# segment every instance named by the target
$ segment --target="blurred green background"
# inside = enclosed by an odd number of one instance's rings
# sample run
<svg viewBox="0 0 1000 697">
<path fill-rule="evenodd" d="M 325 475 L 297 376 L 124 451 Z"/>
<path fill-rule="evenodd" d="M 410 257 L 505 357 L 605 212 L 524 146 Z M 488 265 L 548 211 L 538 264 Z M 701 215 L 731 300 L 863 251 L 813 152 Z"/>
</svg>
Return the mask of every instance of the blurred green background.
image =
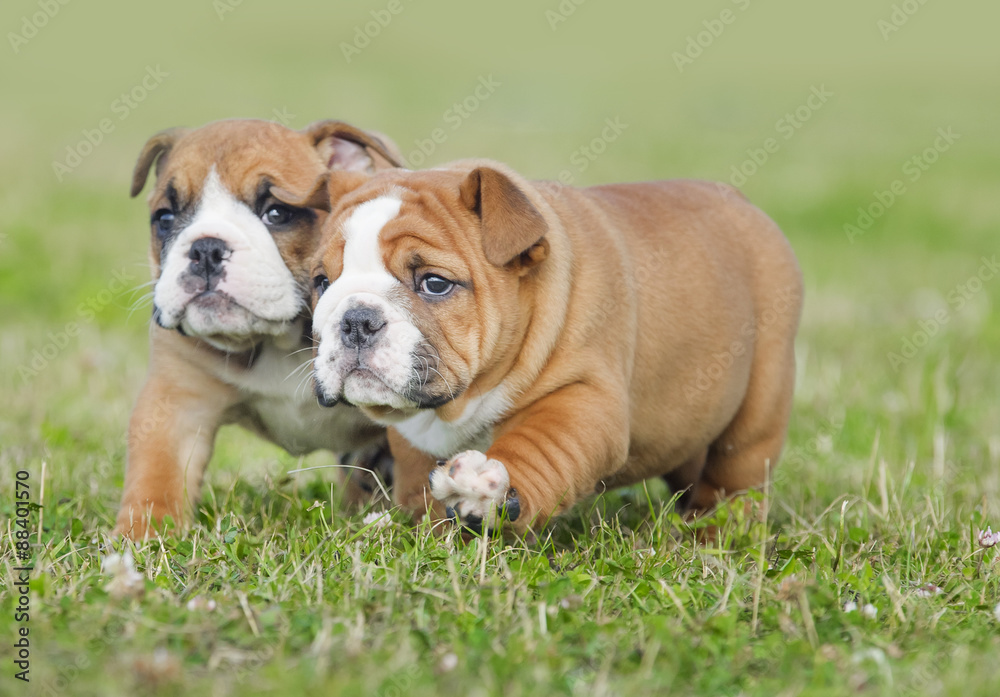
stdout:
<svg viewBox="0 0 1000 697">
<path fill-rule="evenodd" d="M 819 3 L 718 0 L 707 3 L 609 2 L 444 2 L 266 3 L 253 0 L 155 3 L 16 0 L 3 3 L 0 21 L 7 38 L 0 63 L 0 225 L 1 443 L 21 463 L 52 455 L 54 432 L 68 444 L 120 478 L 124 423 L 145 367 L 147 213 L 143 202 L 126 195 L 133 160 L 147 137 L 160 129 L 230 117 L 281 118 L 294 128 L 331 116 L 385 132 L 425 166 L 465 156 L 498 157 L 535 179 L 570 175 L 579 184 L 675 177 L 733 180 L 735 170 L 756 171 L 741 184 L 749 196 L 780 223 L 800 256 L 808 288 L 800 347 L 800 389 L 792 436 L 811 437 L 820 422 L 847 418 L 847 447 L 866 452 L 877 429 L 891 434 L 883 442 L 901 461 L 932 452 L 934 428 L 956 428 L 972 436 L 955 456 L 956 466 L 981 465 L 992 442 L 991 469 L 967 483 L 970 490 L 995 480 L 998 375 L 993 360 L 1000 342 L 996 312 L 1000 283 L 987 281 L 958 311 L 947 299 L 996 249 L 1000 171 L 1000 53 L 994 35 L 1000 10 L 989 2 L 863 2 Z M 950 321 L 897 371 L 886 357 L 921 329 L 918 321 L 944 309 Z M 845 233 L 897 178 L 907 190 L 853 242 Z M 913 183 L 904 174 L 907 161 L 933 147 L 940 128 L 959 135 Z M 608 120 L 624 125 L 591 159 L 582 150 L 601 138 Z M 118 491 L 97 476 L 90 485 L 112 509 Z M 437 128 L 447 136 L 424 158 L 419 153 Z M 106 132 L 94 148 L 80 143 L 104 122 Z M 850 468 L 837 468 L 833 481 L 852 476 Z M 139 290 L 119 292 L 116 276 Z M 231 448 L 256 448 L 235 437 Z M 72 322 L 80 336 L 63 336 Z"/>
<path fill-rule="evenodd" d="M 779 118 L 803 104 L 815 86 L 834 94 L 743 187 L 782 224 L 802 255 L 812 286 L 861 275 L 872 292 L 902 295 L 901 280 L 879 272 L 886 250 L 932 251 L 945 286 L 951 269 L 960 274 L 966 253 L 994 222 L 991 199 L 977 196 L 993 187 L 1000 138 L 994 134 L 1000 98 L 1000 53 L 993 35 L 1000 10 L 988 2 L 874 2 L 810 3 L 719 0 L 708 3 L 602 2 L 427 2 L 398 0 L 399 14 L 389 15 L 389 2 L 287 3 L 224 0 L 159 4 L 140 2 L 67 3 L 28 40 L 25 20 L 34 25 L 45 1 L 5 1 L 0 22 L 7 35 L 0 70 L 0 190 L 3 196 L 2 309 L 5 320 L 60 319 L 104 282 L 114 268 L 144 259 L 143 206 L 126 198 L 130 168 L 145 138 L 163 128 L 231 117 L 284 118 L 296 128 L 323 117 L 341 118 L 389 133 L 409 154 L 439 126 L 448 134 L 425 164 L 474 155 L 501 158 L 530 176 L 549 179 L 568 169 L 580 184 L 677 176 L 724 179 L 771 135 Z M 848 245 L 840 226 L 896 177 L 904 161 L 933 143 L 937 128 L 951 126 L 962 138 L 859 244 Z M 600 135 L 606 118 L 617 118 L 629 127 L 584 171 L 570 163 L 574 152 Z M 115 129 L 59 182 L 52 168 L 105 118 Z M 456 130 L 445 112 L 473 94 L 479 79 L 491 77 L 499 86 Z M 725 11 L 733 20 L 680 72 L 673 58 Z M 166 76 L 134 109 L 121 110 L 120 95 L 138 87 L 150 68 Z M 392 17 L 348 62 L 343 49 L 373 20 L 372 12 Z M 900 3 L 920 9 L 886 39 L 880 26 Z M 930 281 L 924 259 L 897 256 L 893 264 L 919 259 L 917 281 Z"/>
<path fill-rule="evenodd" d="M 146 367 L 148 213 L 142 199 L 128 199 L 131 168 L 146 138 L 161 129 L 231 117 L 279 118 L 298 129 L 320 118 L 338 118 L 386 133 L 424 167 L 467 156 L 497 157 L 533 178 L 571 177 L 578 185 L 681 176 L 733 181 L 734 168 L 750 175 L 736 183 L 782 226 L 802 261 L 807 293 L 798 349 L 798 385 L 789 441 L 774 487 L 773 524 L 812 550 L 835 536 L 842 497 L 851 504 L 848 523 L 861 565 L 880 539 L 887 555 L 917 539 L 939 570 L 911 563 L 908 550 L 890 558 L 898 581 L 914 584 L 933 579 L 976 609 L 947 616 L 941 632 L 963 643 L 984 640 L 971 659 L 985 677 L 996 648 L 967 616 L 989 623 L 996 592 L 962 585 L 980 572 L 961 565 L 972 513 L 990 522 L 1000 490 L 1000 321 L 1000 279 L 992 269 L 1000 236 L 1000 46 L 996 39 L 1000 5 L 984 0 L 848 0 L 840 2 L 713 0 L 708 2 L 371 0 L 347 3 L 204 0 L 193 2 L 6 0 L 0 7 L 0 389 L 0 490 L 9 502 L 14 470 L 28 469 L 37 483 L 45 463 L 45 519 L 53 549 L 90 543 L 87 588 L 97 585 L 96 533 L 110 529 L 121 493 L 127 417 Z M 296 460 L 233 429 L 222 434 L 205 493 L 218 509 L 255 519 L 272 490 L 287 503 L 298 526 L 310 526 L 309 501 L 328 494 L 329 470 L 287 493 L 273 481 Z M 76 602 L 77 569 L 51 581 L 47 610 L 35 623 L 48 642 L 72 646 L 82 627 L 103 627 L 103 605 Z M 913 665 L 932 665 L 939 614 L 918 615 L 917 626 L 896 623 L 885 602 L 873 645 L 927 643 Z M 817 620 L 826 638 L 839 632 L 840 586 L 820 580 Z M 814 666 L 836 684 L 851 672 L 790 654 L 784 669 L 810 679 Z M 344 658 L 366 685 L 376 680 L 386 649 L 366 661 Z M 121 641 L 150 651 L 161 639 L 155 630 Z M 780 679 L 774 661 L 747 673 L 748 681 Z M 109 674 L 117 644 L 94 663 L 91 677 Z M 783 587 L 765 589 L 775 608 L 786 608 Z M 624 623 L 619 656 L 630 650 L 633 624 Z M 948 554 L 933 552 L 941 528 L 948 529 Z M 946 680 L 962 686 L 967 672 L 960 661 Z M 878 212 L 895 181 L 906 189 Z M 45 648 L 36 659 L 42 671 L 57 649 Z M 638 599 L 623 612 L 645 618 Z M 84 144 L 104 122 L 99 146 Z M 264 522 L 281 535 L 285 518 Z M 851 240 L 844 226 L 866 227 Z M 271 677 L 283 681 L 283 657 Z M 640 505 L 629 524 L 643 525 Z M 446 137 L 429 148 L 436 128 Z M 312 642 L 312 627 L 295 641 Z"/>
</svg>

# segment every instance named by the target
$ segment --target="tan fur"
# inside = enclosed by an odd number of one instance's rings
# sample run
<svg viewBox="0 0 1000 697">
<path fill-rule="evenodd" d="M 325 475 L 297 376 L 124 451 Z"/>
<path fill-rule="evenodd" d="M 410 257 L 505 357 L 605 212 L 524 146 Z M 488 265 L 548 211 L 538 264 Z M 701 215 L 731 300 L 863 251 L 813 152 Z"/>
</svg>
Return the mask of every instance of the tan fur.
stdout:
<svg viewBox="0 0 1000 697">
<path fill-rule="evenodd" d="M 416 273 L 435 268 L 475 289 L 432 304 L 408 295 L 404 305 L 440 356 L 432 391 L 455 390 L 460 396 L 436 410 L 443 421 L 456 420 L 472 399 L 502 385 L 511 398 L 511 407 L 494 422 L 487 457 L 504 463 L 521 502 L 517 528 L 539 524 L 595 492 L 663 475 L 693 510 L 706 510 L 732 494 L 764 485 L 782 450 L 791 406 L 794 377 L 793 343 L 801 310 L 802 282 L 795 256 L 780 230 L 767 216 L 726 185 L 684 180 L 572 188 L 549 182 L 531 183 L 495 161 L 464 161 L 437 172 L 382 172 L 343 199 L 327 220 L 322 264 L 333 280 L 342 264 L 338 227 L 356 205 L 390 191 L 402 198 L 401 212 L 382 229 L 380 241 L 385 267 L 405 284 Z M 397 501 L 418 512 L 428 499 L 426 476 L 434 460 L 392 432 Z M 515 194 L 481 199 L 479 212 L 469 192 L 472 176 L 495 183 L 502 178 L 523 195 L 544 222 L 544 238 L 524 233 L 525 220 L 532 220 Z M 518 240 L 521 254 L 502 265 L 494 252 L 497 240 Z M 368 409 L 375 418 L 396 418 L 385 410 Z"/>
<path fill-rule="evenodd" d="M 227 354 L 198 339 L 150 325 L 150 370 L 131 417 L 125 486 L 115 532 L 137 538 L 145 536 L 149 525 L 170 514 L 178 524 L 187 520 L 199 495 L 204 470 L 211 456 L 217 430 L 226 423 L 238 423 L 273 441 L 273 436 L 247 403 L 248 396 L 232 383 L 233 377 L 253 369 L 254 353 Z M 150 168 L 156 163 L 156 183 L 148 199 L 151 212 L 169 205 L 165 193 L 170 182 L 182 200 L 196 200 L 211 169 L 215 168 L 223 185 L 237 198 L 252 200 L 263 176 L 272 182 L 272 192 L 289 203 L 329 210 L 328 179 L 336 181 L 342 174 L 327 170 L 335 149 L 334 138 L 345 138 L 369 150 L 376 168 L 401 165 L 395 145 L 336 121 L 321 122 L 300 132 L 269 122 L 249 120 L 220 121 L 194 130 L 172 129 L 152 137 L 138 158 L 132 184 L 133 197 L 142 190 Z M 305 295 L 308 291 L 310 265 L 325 210 L 316 210 L 315 221 L 274 238 L 281 255 Z M 333 445 L 343 452 L 378 442 L 384 430 L 344 409 L 344 429 L 349 435 Z M 160 274 L 160 243 L 155 233 L 151 235 L 150 262 L 155 280 Z"/>
</svg>

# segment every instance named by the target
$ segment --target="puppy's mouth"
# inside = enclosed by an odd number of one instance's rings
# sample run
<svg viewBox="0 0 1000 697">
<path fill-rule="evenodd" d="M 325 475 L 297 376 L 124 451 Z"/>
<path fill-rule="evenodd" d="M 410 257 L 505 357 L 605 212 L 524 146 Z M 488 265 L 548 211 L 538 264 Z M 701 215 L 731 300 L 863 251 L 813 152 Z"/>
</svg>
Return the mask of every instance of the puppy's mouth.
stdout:
<svg viewBox="0 0 1000 697">
<path fill-rule="evenodd" d="M 344 399 L 354 406 L 363 407 L 373 407 L 384 406 L 384 396 L 386 392 L 395 393 L 396 391 L 377 373 L 366 367 L 360 365 L 344 376 Z"/>
<path fill-rule="evenodd" d="M 185 310 L 193 306 L 206 310 L 217 311 L 225 311 L 236 308 L 248 312 L 248 310 L 237 302 L 232 296 L 225 292 L 212 288 L 203 291 L 197 294 L 190 299 L 186 305 Z"/>
<path fill-rule="evenodd" d="M 385 408 L 392 410 L 409 411 L 419 408 L 418 404 L 409 398 L 405 385 L 396 384 L 385 372 L 371 364 L 376 360 L 371 351 L 344 351 L 339 362 L 340 382 L 339 399 L 359 408 L 370 408 L 374 409 Z"/>
<path fill-rule="evenodd" d="M 232 352 L 248 350 L 266 338 L 283 336 L 289 332 L 290 326 L 299 316 L 283 319 L 264 318 L 254 313 L 227 292 L 213 287 L 193 294 L 179 307 L 168 312 L 154 305 L 153 317 L 157 324 L 165 329 L 178 331 L 182 335 L 201 339 L 221 350 Z"/>
<path fill-rule="evenodd" d="M 402 386 L 393 385 L 383 374 L 367 365 L 363 355 L 355 354 L 341 364 L 340 388 L 334 396 L 323 384 L 318 375 L 314 375 L 316 394 L 321 406 L 332 406 L 341 401 L 362 409 L 377 420 L 390 421 L 411 415 L 417 411 L 436 409 L 459 397 L 462 391 L 444 387 L 444 394 L 435 394 L 436 390 L 414 369 L 414 377 Z"/>
<path fill-rule="evenodd" d="M 410 416 L 420 410 L 435 409 L 458 397 L 467 385 L 452 371 L 435 346 L 414 322 L 403 304 L 394 303 L 379 295 L 360 291 L 343 297 L 328 289 L 316 306 L 313 317 L 313 330 L 319 342 L 314 361 L 315 390 L 320 404 L 325 405 L 342 401 L 358 407 L 376 421 L 387 422 L 391 418 Z"/>
<path fill-rule="evenodd" d="M 192 294 L 181 304 L 168 312 L 158 306 L 154 306 L 154 318 L 159 326 L 168 329 L 175 329 L 186 335 L 199 335 L 204 333 L 206 321 L 214 319 L 220 321 L 232 314 L 254 315 L 226 292 L 210 288 Z"/>
</svg>

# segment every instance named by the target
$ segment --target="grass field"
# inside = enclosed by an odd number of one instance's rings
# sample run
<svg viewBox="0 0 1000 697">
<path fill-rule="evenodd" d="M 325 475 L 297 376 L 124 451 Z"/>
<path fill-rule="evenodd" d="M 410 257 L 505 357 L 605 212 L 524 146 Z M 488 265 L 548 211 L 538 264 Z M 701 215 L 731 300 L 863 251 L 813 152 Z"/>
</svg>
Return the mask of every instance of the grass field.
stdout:
<svg viewBox="0 0 1000 697">
<path fill-rule="evenodd" d="M 348 6 L 223 0 L 167 4 L 7 1 L 1 10 L 0 85 L 0 505 L 4 535 L 0 573 L 0 694 L 316 695 L 1000 695 L 1000 548 L 979 545 L 979 530 L 1000 525 L 1000 269 L 996 265 L 1000 232 L 1000 54 L 994 37 L 1000 11 L 990 2 L 722 0 L 695 4 L 555 0 L 477 3 L 370 0 Z M 788 445 L 757 522 L 723 512 L 719 542 L 699 547 L 672 512 L 662 485 L 615 492 L 578 507 L 534 541 L 438 538 L 395 519 L 382 527 L 341 509 L 332 469 L 289 475 L 287 470 L 333 462 L 323 453 L 299 461 L 233 428 L 224 432 L 208 475 L 201 520 L 191 533 L 132 549 L 137 577 L 106 559 L 124 468 L 126 419 L 145 370 L 149 307 L 142 304 L 147 237 L 146 206 L 127 196 L 130 169 L 145 138 L 159 129 L 234 116 L 281 118 L 295 128 L 331 116 L 387 132 L 424 166 L 472 155 L 501 158 L 533 178 L 571 176 L 577 184 L 674 177 L 733 180 L 783 227 L 801 259 L 808 290 L 798 348 L 798 386 Z M 17 621 L 15 478 L 23 470 L 30 488 L 30 620 Z M 29 629 L 30 684 L 14 677 L 20 629 Z M 481 80 L 493 85 L 485 98 L 473 96 Z"/>
</svg>

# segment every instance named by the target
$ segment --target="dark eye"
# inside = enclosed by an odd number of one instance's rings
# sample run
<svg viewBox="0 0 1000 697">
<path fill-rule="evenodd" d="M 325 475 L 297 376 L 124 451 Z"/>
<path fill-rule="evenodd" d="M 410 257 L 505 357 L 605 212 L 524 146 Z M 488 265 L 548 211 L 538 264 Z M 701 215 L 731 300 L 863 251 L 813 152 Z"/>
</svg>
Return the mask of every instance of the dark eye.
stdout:
<svg viewBox="0 0 1000 697">
<path fill-rule="evenodd" d="M 419 288 L 420 292 L 432 296 L 443 296 L 449 294 L 453 289 L 456 284 L 440 276 L 432 274 L 427 274 L 421 280 Z"/>
<path fill-rule="evenodd" d="M 279 226 L 287 224 L 295 217 L 295 213 L 294 209 L 281 205 L 274 204 L 266 209 L 262 217 L 263 222 L 267 225 L 272 226 Z"/>
<path fill-rule="evenodd" d="M 330 284 L 328 277 L 325 275 L 321 274 L 313 277 L 313 284 L 315 289 L 317 290 L 318 296 L 321 296 L 329 286 Z"/>
<path fill-rule="evenodd" d="M 162 238 L 168 236 L 172 229 L 175 219 L 174 214 L 168 209 L 161 209 L 156 211 L 152 217 L 151 223 L 156 229 L 158 236 Z"/>
</svg>

